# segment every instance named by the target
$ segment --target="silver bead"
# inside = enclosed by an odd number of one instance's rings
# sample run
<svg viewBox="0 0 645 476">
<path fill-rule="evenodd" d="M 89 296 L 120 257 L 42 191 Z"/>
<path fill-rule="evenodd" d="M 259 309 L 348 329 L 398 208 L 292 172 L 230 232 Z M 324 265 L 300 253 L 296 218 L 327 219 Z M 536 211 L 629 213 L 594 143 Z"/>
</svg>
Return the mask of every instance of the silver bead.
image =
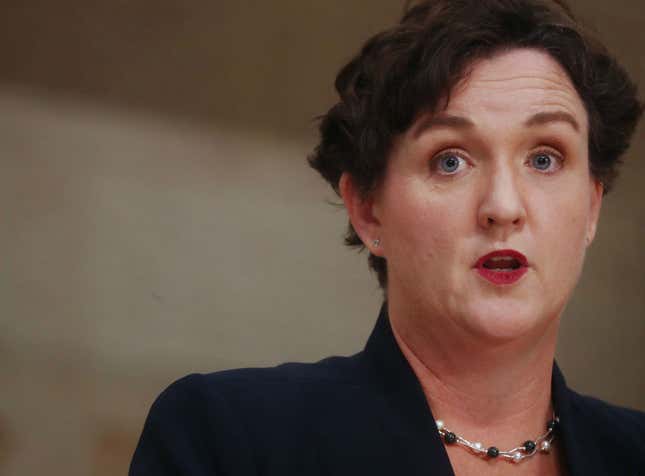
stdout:
<svg viewBox="0 0 645 476">
<path fill-rule="evenodd" d="M 436 426 L 438 430 L 442 430 L 444 427 L 444 422 L 441 420 L 436 420 Z"/>
<path fill-rule="evenodd" d="M 475 442 L 474 444 L 473 442 L 473 446 L 477 451 L 481 451 L 485 448 L 483 448 L 483 444 L 480 442 Z"/>
<path fill-rule="evenodd" d="M 540 447 L 540 451 L 546 453 L 547 453 L 550 451 L 551 445 L 549 441 L 547 440 L 545 440 L 541 442 Z"/>
<path fill-rule="evenodd" d="M 518 451 L 517 451 L 512 454 L 512 456 L 513 462 L 517 463 L 521 461 L 522 459 L 522 454 Z"/>
</svg>

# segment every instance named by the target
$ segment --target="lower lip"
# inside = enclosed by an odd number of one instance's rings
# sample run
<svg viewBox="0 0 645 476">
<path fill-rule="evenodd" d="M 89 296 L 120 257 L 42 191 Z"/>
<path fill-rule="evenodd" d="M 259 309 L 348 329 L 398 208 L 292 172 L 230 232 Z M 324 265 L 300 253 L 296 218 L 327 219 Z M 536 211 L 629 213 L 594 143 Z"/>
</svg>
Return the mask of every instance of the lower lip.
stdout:
<svg viewBox="0 0 645 476">
<path fill-rule="evenodd" d="M 480 267 L 477 268 L 479 274 L 490 282 L 497 285 L 508 285 L 513 284 L 519 280 L 528 271 L 528 267 L 521 267 L 517 269 L 505 271 L 501 271 Z"/>
</svg>

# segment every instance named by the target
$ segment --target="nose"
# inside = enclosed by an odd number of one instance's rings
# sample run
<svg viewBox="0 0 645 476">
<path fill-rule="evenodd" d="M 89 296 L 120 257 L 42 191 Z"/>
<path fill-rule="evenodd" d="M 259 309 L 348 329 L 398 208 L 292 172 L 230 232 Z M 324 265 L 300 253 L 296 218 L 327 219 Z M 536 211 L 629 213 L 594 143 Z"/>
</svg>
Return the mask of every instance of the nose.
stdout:
<svg viewBox="0 0 645 476">
<path fill-rule="evenodd" d="M 485 184 L 478 212 L 478 223 L 484 229 L 501 233 L 503 238 L 513 231 L 521 229 L 526 219 L 526 212 L 521 185 L 517 181 L 511 168 L 506 166 L 499 166 L 492 172 Z"/>
</svg>

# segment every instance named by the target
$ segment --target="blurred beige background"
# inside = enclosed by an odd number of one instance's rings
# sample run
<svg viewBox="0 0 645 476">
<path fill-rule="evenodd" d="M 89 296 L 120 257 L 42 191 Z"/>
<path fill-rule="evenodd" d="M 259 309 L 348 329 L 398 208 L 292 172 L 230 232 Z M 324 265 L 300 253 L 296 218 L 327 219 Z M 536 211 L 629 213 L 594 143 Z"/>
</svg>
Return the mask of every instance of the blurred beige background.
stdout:
<svg viewBox="0 0 645 476">
<path fill-rule="evenodd" d="M 304 162 L 317 137 L 312 119 L 332 105 L 334 74 L 368 36 L 397 20 L 403 8 L 399 0 L 294 0 L 214 2 L 167 0 L 63 0 L 56 2 L 5 0 L 0 6 L 0 380 L 0 475 L 124 475 L 147 412 L 155 396 L 171 381 L 187 373 L 298 360 L 310 361 L 332 354 L 352 354 L 363 346 L 381 302 L 375 279 L 368 272 L 365 257 L 343 248 L 344 212 L 326 203 L 336 197 Z M 605 201 L 599 234 L 589 256 L 584 277 L 564 318 L 558 357 L 572 387 L 608 400 L 645 410 L 645 200 L 645 142 L 641 125 L 615 191 Z M 599 1 L 574 1 L 581 16 L 590 21 L 644 89 L 643 20 L 642 0 Z"/>
</svg>

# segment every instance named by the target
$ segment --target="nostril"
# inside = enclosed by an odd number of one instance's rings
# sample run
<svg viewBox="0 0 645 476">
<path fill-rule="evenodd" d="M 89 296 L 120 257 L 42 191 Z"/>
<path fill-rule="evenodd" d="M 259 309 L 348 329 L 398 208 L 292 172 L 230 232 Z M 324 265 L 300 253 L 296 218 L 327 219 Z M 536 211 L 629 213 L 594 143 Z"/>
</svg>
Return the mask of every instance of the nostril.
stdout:
<svg viewBox="0 0 645 476">
<path fill-rule="evenodd" d="M 500 220 L 499 222 L 495 219 L 491 217 L 487 217 L 487 225 L 490 226 L 500 223 L 500 224 L 504 222 L 504 220 Z M 516 226 L 520 225 L 522 223 L 522 219 L 523 218 L 520 217 L 513 219 L 511 223 Z"/>
</svg>

